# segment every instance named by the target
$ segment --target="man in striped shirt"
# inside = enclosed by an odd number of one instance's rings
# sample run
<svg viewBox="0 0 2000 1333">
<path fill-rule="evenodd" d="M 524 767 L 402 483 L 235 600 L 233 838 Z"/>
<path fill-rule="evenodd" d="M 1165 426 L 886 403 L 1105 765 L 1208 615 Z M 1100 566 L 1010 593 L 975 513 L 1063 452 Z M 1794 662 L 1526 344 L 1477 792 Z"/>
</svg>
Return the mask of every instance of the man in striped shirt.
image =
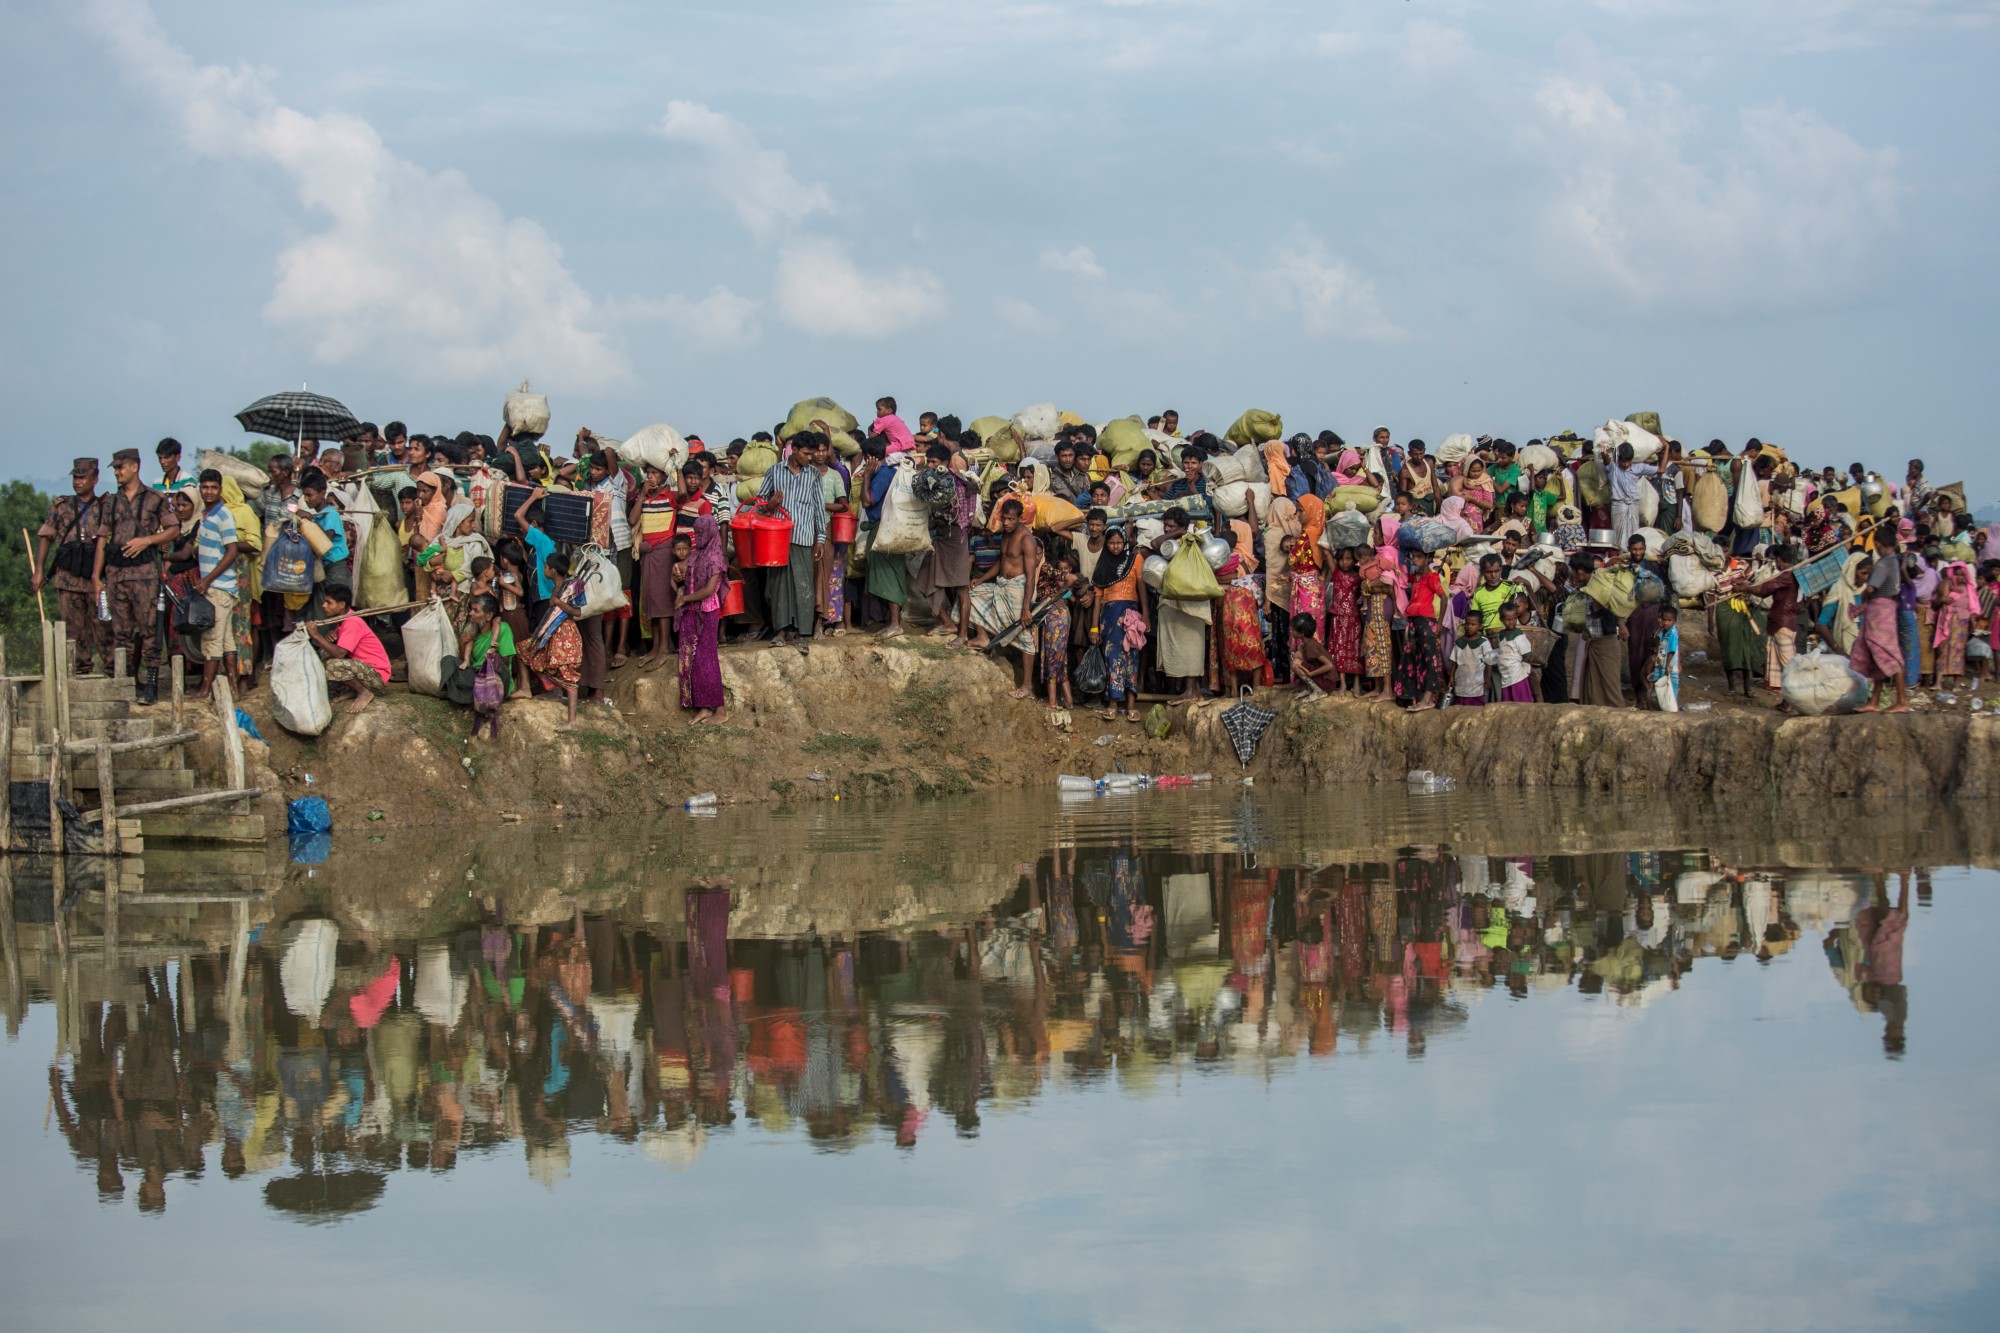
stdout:
<svg viewBox="0 0 2000 1333">
<path fill-rule="evenodd" d="M 792 519 L 790 558 L 786 567 L 767 570 L 766 594 L 771 614 L 771 628 L 780 633 L 783 642 L 795 643 L 802 655 L 808 653 L 817 620 L 813 578 L 815 559 L 826 539 L 827 524 L 822 477 L 812 461 L 815 450 L 806 446 L 810 432 L 800 432 L 785 460 L 765 474 L 757 499 L 781 510 Z"/>
<path fill-rule="evenodd" d="M 219 470 L 207 469 L 200 474 L 199 492 L 204 511 L 198 530 L 196 592 L 205 597 L 214 610 L 214 623 L 203 632 L 200 646 L 203 657 L 203 684 L 195 698 L 208 699 L 217 674 L 225 659 L 232 677 L 238 672 L 232 619 L 236 601 L 238 572 L 235 567 L 240 550 L 235 522 L 222 498 L 222 478 Z"/>
</svg>

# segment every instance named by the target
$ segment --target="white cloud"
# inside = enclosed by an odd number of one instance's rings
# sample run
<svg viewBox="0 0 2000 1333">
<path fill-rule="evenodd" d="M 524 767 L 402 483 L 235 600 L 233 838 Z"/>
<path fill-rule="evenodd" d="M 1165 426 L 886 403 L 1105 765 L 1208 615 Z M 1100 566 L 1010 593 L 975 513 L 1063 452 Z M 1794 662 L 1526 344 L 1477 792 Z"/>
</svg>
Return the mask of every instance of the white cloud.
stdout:
<svg viewBox="0 0 2000 1333">
<path fill-rule="evenodd" d="M 1059 322 L 1047 315 L 1031 302 L 1012 296 L 996 296 L 993 300 L 994 313 L 1003 324 L 1019 332 L 1042 337 L 1054 336 L 1062 330 Z"/>
<path fill-rule="evenodd" d="M 1040 257 L 1041 266 L 1050 271 L 1088 279 L 1102 280 L 1107 272 L 1089 247 L 1080 245 L 1065 252 L 1052 248 L 1045 250 Z"/>
<path fill-rule="evenodd" d="M 761 331 L 755 317 L 762 304 L 719 284 L 699 299 L 676 294 L 656 299 L 640 298 L 616 304 L 614 312 L 633 322 L 656 321 L 665 324 L 679 341 L 693 348 L 715 351 L 735 349 L 755 342 Z"/>
<path fill-rule="evenodd" d="M 760 240 L 819 212 L 832 210 L 832 200 L 824 185 L 802 183 L 792 175 L 786 153 L 764 147 L 747 125 L 697 102 L 674 100 L 654 132 L 665 139 L 697 149 L 705 156 L 707 182 Z"/>
<path fill-rule="evenodd" d="M 1543 83 L 1535 99 L 1543 119 L 1544 146 L 1560 178 L 1541 211 L 1538 233 L 1545 272 L 1580 289 L 1642 308 L 1684 309 L 1714 313 L 1811 308 L 1865 286 L 1872 266 L 1898 221 L 1898 161 L 1894 149 L 1867 148 L 1815 113 L 1773 104 L 1741 110 L 1734 138 L 1701 159 L 1688 150 L 1696 127 L 1672 90 L 1625 77 L 1611 84 L 1556 77 Z"/>
<path fill-rule="evenodd" d="M 1401 52 L 1404 63 L 1414 71 L 1426 73 L 1448 70 L 1468 62 L 1474 52 L 1469 34 L 1462 28 L 1445 25 L 1426 19 L 1417 19 L 1405 24 Z"/>
<path fill-rule="evenodd" d="M 275 166 L 289 177 L 305 210 L 327 219 L 326 228 L 291 245 L 277 258 L 278 281 L 263 311 L 267 320 L 308 337 L 319 362 L 338 364 L 365 360 L 395 368 L 414 380 L 458 383 L 521 377 L 591 386 L 622 378 L 627 366 L 600 329 L 603 313 L 569 273 L 560 246 L 534 221 L 512 217 L 455 171 L 430 172 L 394 154 L 368 122 L 343 112 L 308 115 L 279 102 L 265 73 L 242 67 L 201 66 L 167 38 L 148 7 L 133 0 L 93 0 L 85 15 L 129 79 L 159 101 L 186 147 L 202 156 Z"/>
<path fill-rule="evenodd" d="M 1350 31 L 1325 31 L 1314 36 L 1313 45 L 1320 54 L 1336 58 L 1357 54 L 1370 44 L 1371 38 L 1366 34 Z"/>
<path fill-rule="evenodd" d="M 1319 239 L 1302 230 L 1275 251 L 1269 265 L 1260 273 L 1261 284 L 1277 302 L 1298 314 L 1305 332 L 1314 336 L 1388 342 L 1406 337 L 1405 332 L 1386 318 L 1381 309 L 1372 284 L 1344 262 L 1332 256 Z"/>
<path fill-rule="evenodd" d="M 819 336 L 883 337 L 937 317 L 947 307 L 942 282 L 929 271 L 904 266 L 888 272 L 868 273 L 859 269 L 836 241 L 807 235 L 787 242 L 781 249 L 774 281 L 776 304 L 786 320 L 802 330 Z"/>
</svg>

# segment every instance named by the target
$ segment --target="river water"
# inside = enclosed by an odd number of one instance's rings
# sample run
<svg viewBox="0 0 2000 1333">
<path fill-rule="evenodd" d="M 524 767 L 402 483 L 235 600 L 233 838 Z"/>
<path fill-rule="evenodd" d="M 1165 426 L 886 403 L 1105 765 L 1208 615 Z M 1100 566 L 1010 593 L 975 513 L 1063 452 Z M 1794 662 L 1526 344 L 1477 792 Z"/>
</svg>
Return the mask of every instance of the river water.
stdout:
<svg viewBox="0 0 2000 1333">
<path fill-rule="evenodd" d="M 5 1045 L 0 1047 L 0 1325 L 10 1328 L 527 1326 L 636 1317 L 669 1327 L 953 1328 L 1619 1327 L 1991 1327 L 2000 1290 L 2000 1044 L 1986 972 L 2000 928 L 1993 815 L 1982 808 L 1726 810 L 1543 794 L 1282 793 L 1230 788 L 1063 800 L 1043 795 L 739 812 L 653 825 L 338 834 L 290 857 L 151 855 L 139 880 L 68 867 L 59 911 L 47 866 L 9 866 Z"/>
</svg>

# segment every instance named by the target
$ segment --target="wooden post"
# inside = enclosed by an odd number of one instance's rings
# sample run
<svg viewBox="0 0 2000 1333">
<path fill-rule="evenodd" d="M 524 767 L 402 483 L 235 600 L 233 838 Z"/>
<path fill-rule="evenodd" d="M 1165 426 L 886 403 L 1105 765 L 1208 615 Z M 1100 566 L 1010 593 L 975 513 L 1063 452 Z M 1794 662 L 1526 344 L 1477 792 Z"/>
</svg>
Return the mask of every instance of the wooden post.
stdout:
<svg viewBox="0 0 2000 1333">
<path fill-rule="evenodd" d="M 48 788 L 48 806 L 52 855 L 55 859 L 59 876 L 61 862 L 65 852 L 61 812 L 59 806 L 60 778 L 64 759 L 58 734 L 55 748 L 50 757 Z M 58 897 L 58 918 L 60 913 Z"/>
<path fill-rule="evenodd" d="M 233 695 L 226 673 L 217 675 L 213 691 L 217 714 L 222 730 L 223 747 L 229 788 L 234 791 L 245 787 L 245 759 L 241 734 L 236 723 Z"/>
<path fill-rule="evenodd" d="M 7 1037 L 10 1041 L 16 1038 L 26 1011 L 26 988 L 16 935 L 14 905 L 13 861 L 5 856 L 0 856 L 0 962 L 4 962 L 6 993 L 0 1008 L 5 1013 Z"/>
<path fill-rule="evenodd" d="M 100 842 L 105 855 L 114 858 L 120 855 L 120 845 L 113 756 L 108 742 L 100 740 L 96 750 L 97 778 L 100 798 L 99 815 L 102 830 Z M 107 883 L 115 879 L 116 868 L 115 863 L 107 867 Z"/>
<path fill-rule="evenodd" d="M 114 647 L 112 673 L 113 679 L 121 679 L 125 677 L 128 658 L 128 647 L 122 644 Z"/>
<path fill-rule="evenodd" d="M 52 737 L 59 727 L 55 675 L 52 665 L 54 642 L 54 628 L 48 621 L 41 624 L 42 648 L 41 710 L 43 715 L 43 733 Z"/>
<path fill-rule="evenodd" d="M 57 693 L 59 725 L 65 737 L 74 735 L 71 713 L 69 656 L 70 652 L 66 622 L 56 621 L 53 625 L 55 645 L 52 657 Z"/>
<path fill-rule="evenodd" d="M 5 763 L 4 775 L 0 775 L 0 786 L 5 786 L 4 799 L 0 799 L 0 856 L 12 849 L 11 798 L 16 693 L 14 682 L 4 677 L 4 668 L 0 668 L 0 763 Z M 0 663 L 4 663 L 4 639 L 0 639 Z"/>
<path fill-rule="evenodd" d="M 177 732 L 183 730 L 185 665 L 185 659 L 181 654 L 175 654 L 170 659 L 172 712 L 173 730 Z"/>
</svg>

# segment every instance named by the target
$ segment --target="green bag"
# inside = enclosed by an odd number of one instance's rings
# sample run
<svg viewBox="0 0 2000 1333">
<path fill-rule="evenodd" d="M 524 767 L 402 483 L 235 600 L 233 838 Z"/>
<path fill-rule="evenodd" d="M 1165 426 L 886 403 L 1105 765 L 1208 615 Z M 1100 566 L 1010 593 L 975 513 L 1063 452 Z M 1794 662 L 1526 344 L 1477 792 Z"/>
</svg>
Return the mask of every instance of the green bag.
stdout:
<svg viewBox="0 0 2000 1333">
<path fill-rule="evenodd" d="M 407 591 L 403 575 L 403 547 L 396 528 L 386 515 L 378 514 L 372 523 L 359 562 L 355 591 L 362 607 L 393 606 L 406 600 Z"/>
<path fill-rule="evenodd" d="M 1154 446 L 1139 419 L 1127 417 L 1106 423 L 1098 435 L 1098 451 L 1109 458 L 1113 469 L 1128 470 L 1135 465 L 1140 454 Z"/>
<path fill-rule="evenodd" d="M 1160 593 L 1164 597 L 1186 600 L 1211 600 L 1223 596 L 1223 591 L 1206 559 L 1202 556 L 1199 543 L 1190 535 L 1183 537 L 1162 579 Z"/>
<path fill-rule="evenodd" d="M 1164 704 L 1155 703 L 1148 712 L 1143 727 L 1146 734 L 1154 740 L 1165 740 L 1172 730 L 1172 721 L 1168 710 Z"/>
<path fill-rule="evenodd" d="M 1577 489 L 1584 505 L 1591 507 L 1601 507 L 1609 504 L 1611 499 L 1610 485 L 1601 458 L 1593 453 L 1577 472 Z"/>
<path fill-rule="evenodd" d="M 1284 433 L 1281 415 L 1257 409 L 1251 409 L 1240 416 L 1228 429 L 1224 438 L 1237 445 L 1259 445 L 1279 438 Z"/>
<path fill-rule="evenodd" d="M 1658 413 L 1649 411 L 1630 414 L 1624 420 L 1628 423 L 1636 425 L 1656 436 L 1662 436 L 1661 421 Z"/>
<path fill-rule="evenodd" d="M 814 420 L 823 421 L 833 432 L 854 435 L 861 425 L 855 417 L 831 398 L 817 397 L 801 401 L 793 406 L 778 433 L 780 441 L 788 441 L 797 433 L 811 428 Z"/>
</svg>

